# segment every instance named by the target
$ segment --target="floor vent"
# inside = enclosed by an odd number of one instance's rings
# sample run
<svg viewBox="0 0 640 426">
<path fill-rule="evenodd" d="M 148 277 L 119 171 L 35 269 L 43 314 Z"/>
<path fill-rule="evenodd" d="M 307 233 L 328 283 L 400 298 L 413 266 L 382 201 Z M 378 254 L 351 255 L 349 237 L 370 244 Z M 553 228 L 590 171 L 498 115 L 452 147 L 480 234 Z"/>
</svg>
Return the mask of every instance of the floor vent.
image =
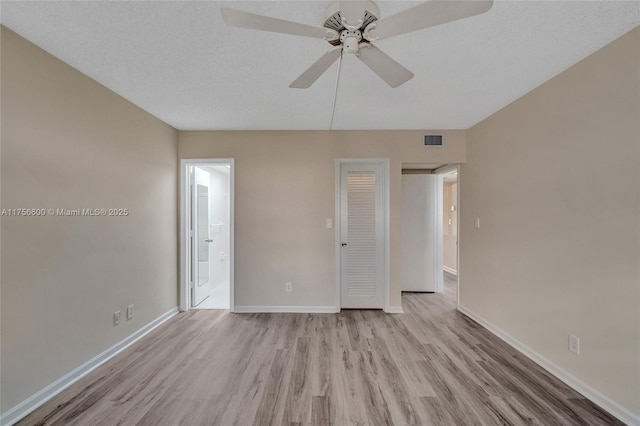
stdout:
<svg viewBox="0 0 640 426">
<path fill-rule="evenodd" d="M 443 145 L 443 135 L 424 135 L 424 146 L 431 147 L 442 147 Z"/>
</svg>

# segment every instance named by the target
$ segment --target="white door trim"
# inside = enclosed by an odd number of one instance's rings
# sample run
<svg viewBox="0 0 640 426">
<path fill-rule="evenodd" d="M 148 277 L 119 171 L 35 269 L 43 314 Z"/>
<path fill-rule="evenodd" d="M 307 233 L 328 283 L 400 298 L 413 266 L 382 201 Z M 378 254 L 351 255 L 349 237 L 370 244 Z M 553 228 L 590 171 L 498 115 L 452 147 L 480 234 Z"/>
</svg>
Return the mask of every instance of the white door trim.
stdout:
<svg viewBox="0 0 640 426">
<path fill-rule="evenodd" d="M 339 313 L 341 307 L 341 238 L 340 234 L 341 224 L 340 199 L 341 168 L 342 164 L 355 163 L 377 163 L 383 165 L 383 187 L 384 241 L 383 245 L 384 249 L 383 282 L 382 294 L 383 298 L 383 309 L 387 314 L 391 311 L 389 303 L 390 297 L 390 185 L 390 160 L 387 158 L 336 158 L 335 163 L 335 215 L 334 227 L 335 253 L 336 305 L 336 309 Z"/>
<path fill-rule="evenodd" d="M 229 223 L 230 251 L 229 255 L 230 267 L 230 311 L 235 312 L 234 289 L 234 264 L 235 260 L 234 247 L 234 228 L 235 166 L 233 158 L 217 158 L 215 159 L 180 159 L 180 166 L 179 187 L 180 211 L 180 243 L 179 252 L 180 260 L 179 264 L 180 268 L 179 277 L 180 281 L 179 292 L 179 309 L 184 312 L 190 310 L 189 289 L 189 261 L 190 255 L 189 232 L 189 218 L 191 213 L 191 209 L 188 201 L 189 189 L 189 185 L 188 166 L 197 166 L 230 165 L 230 212 Z"/>
<path fill-rule="evenodd" d="M 436 249 L 434 255 L 434 264 L 436 265 L 434 273 L 434 279 L 436 283 L 436 292 L 443 292 L 444 288 L 443 287 L 443 256 L 444 252 L 443 233 L 443 189 L 444 184 L 442 176 L 437 176 L 435 199 L 435 208 L 436 210 L 434 228 L 436 232 Z"/>
</svg>

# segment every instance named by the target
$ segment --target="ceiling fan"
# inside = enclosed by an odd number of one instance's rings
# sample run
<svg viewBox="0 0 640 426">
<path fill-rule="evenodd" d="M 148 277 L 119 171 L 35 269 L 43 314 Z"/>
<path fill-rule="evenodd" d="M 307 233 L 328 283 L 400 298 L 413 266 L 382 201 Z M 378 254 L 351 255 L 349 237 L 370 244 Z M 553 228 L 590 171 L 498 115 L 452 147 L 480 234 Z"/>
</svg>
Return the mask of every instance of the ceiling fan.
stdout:
<svg viewBox="0 0 640 426">
<path fill-rule="evenodd" d="M 323 39 L 336 47 L 322 56 L 295 80 L 289 87 L 294 88 L 309 88 L 343 53 L 353 54 L 389 85 L 394 88 L 410 80 L 415 75 L 376 47 L 372 42 L 484 13 L 492 7 L 493 0 L 433 0 L 405 10 L 395 15 L 379 20 L 379 8 L 371 1 L 348 0 L 334 2 L 327 8 L 325 21 L 322 27 L 293 22 L 223 7 L 221 11 L 224 22 L 230 26 Z"/>
</svg>

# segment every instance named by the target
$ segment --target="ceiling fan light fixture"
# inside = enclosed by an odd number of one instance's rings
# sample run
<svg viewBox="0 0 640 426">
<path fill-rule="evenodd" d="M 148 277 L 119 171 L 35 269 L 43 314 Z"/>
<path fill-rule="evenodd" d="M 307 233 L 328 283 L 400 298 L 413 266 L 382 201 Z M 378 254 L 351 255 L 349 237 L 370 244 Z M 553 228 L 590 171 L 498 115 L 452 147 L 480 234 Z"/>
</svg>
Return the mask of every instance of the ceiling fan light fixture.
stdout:
<svg viewBox="0 0 640 426">
<path fill-rule="evenodd" d="M 339 38 L 338 34 L 334 31 L 327 29 L 326 35 L 324 38 L 324 40 L 330 43 L 337 41 Z"/>
<path fill-rule="evenodd" d="M 364 31 L 364 35 L 365 39 L 371 42 L 375 42 L 380 38 L 370 33 L 376 29 L 376 25 L 375 23 L 371 23 L 366 27 Z"/>
</svg>

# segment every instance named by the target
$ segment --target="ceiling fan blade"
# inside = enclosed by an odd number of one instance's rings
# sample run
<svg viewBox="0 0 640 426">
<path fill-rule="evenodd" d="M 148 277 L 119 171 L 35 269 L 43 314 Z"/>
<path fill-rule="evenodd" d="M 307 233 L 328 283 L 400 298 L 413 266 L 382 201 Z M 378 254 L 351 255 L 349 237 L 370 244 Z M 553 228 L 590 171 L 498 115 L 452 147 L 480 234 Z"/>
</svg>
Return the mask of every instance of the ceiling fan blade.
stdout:
<svg viewBox="0 0 640 426">
<path fill-rule="evenodd" d="M 260 15 L 233 9 L 222 7 L 221 12 L 224 21 L 227 25 L 236 27 L 303 36 L 322 39 L 330 41 L 340 38 L 337 32 L 331 29 L 303 24 Z"/>
<path fill-rule="evenodd" d="M 379 20 L 368 25 L 363 33 L 366 40 L 373 41 L 391 37 L 465 18 L 483 13 L 487 11 L 492 7 L 493 0 L 468 0 L 464 1 L 452 0 L 432 0 L 408 9 L 384 19 Z"/>
<path fill-rule="evenodd" d="M 289 87 L 302 89 L 309 88 L 341 55 L 342 48 L 339 47 L 326 53 L 322 56 L 295 80 Z"/>
<path fill-rule="evenodd" d="M 362 25 L 364 21 L 365 17 L 365 2 L 357 0 L 350 0 L 346 1 L 340 1 L 339 6 L 341 19 L 344 26 L 349 29 L 359 29 Z"/>
<path fill-rule="evenodd" d="M 359 49 L 357 57 L 389 85 L 393 88 L 397 87 L 409 80 L 415 75 L 372 44 L 366 43 L 361 43 Z"/>
</svg>

